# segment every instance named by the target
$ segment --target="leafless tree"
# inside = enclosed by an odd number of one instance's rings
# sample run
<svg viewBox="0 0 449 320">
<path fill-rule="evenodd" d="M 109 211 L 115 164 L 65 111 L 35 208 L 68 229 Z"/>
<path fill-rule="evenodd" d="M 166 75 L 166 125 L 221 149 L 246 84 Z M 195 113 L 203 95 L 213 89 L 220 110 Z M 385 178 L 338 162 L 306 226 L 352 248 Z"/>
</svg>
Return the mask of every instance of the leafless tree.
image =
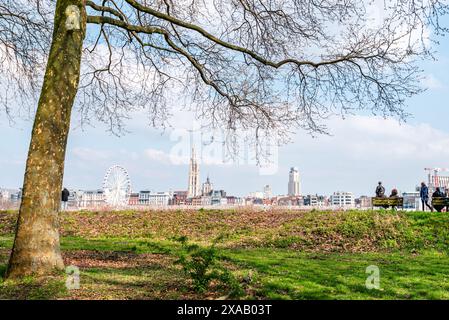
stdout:
<svg viewBox="0 0 449 320">
<path fill-rule="evenodd" d="M 432 57 L 430 32 L 443 33 L 447 31 L 440 23 L 440 18 L 449 8 L 444 0 L 386 0 L 382 1 L 338 0 L 183 0 L 44 0 L 20 1 L 4 0 L 0 5 L 0 70 L 1 88 L 0 103 L 7 114 L 11 114 L 14 102 L 34 106 L 35 98 L 40 94 L 27 164 L 23 196 L 14 248 L 8 270 L 8 276 L 20 276 L 34 272 L 43 273 L 62 266 L 57 229 L 57 216 L 67 137 L 73 105 L 79 111 L 82 121 L 100 120 L 108 124 L 112 131 L 120 130 L 132 110 L 147 110 L 152 126 L 165 126 L 172 110 L 167 99 L 175 92 L 180 100 L 193 107 L 196 115 L 207 126 L 224 128 L 231 136 L 237 132 L 250 130 L 257 142 L 262 136 L 276 134 L 279 142 L 287 141 L 290 131 L 301 128 L 313 134 L 326 132 L 324 119 L 332 114 L 345 114 L 361 111 L 404 119 L 406 99 L 421 91 L 419 84 L 422 75 L 417 65 L 417 60 Z M 41 78 L 46 61 L 45 77 Z"/>
</svg>

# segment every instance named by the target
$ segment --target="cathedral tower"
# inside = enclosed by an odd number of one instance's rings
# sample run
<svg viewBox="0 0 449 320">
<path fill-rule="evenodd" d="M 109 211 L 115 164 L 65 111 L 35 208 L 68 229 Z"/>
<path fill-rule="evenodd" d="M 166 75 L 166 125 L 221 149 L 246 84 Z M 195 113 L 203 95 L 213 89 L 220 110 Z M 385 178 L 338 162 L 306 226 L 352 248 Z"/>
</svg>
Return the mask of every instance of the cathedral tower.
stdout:
<svg viewBox="0 0 449 320">
<path fill-rule="evenodd" d="M 187 197 L 191 198 L 196 197 L 201 195 L 200 184 L 199 169 L 199 165 L 197 161 L 195 152 L 195 148 L 193 146 L 192 151 L 189 167 L 188 193 Z"/>
</svg>

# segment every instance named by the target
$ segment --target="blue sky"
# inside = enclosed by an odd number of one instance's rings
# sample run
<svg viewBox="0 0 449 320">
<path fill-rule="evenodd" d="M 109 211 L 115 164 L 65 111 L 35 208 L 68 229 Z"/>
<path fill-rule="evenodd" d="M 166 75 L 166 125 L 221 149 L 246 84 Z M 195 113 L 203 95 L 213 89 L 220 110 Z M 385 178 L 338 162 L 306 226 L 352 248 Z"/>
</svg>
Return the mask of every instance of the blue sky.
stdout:
<svg viewBox="0 0 449 320">
<path fill-rule="evenodd" d="M 407 111 L 413 115 L 405 125 L 393 120 L 386 120 L 365 116 L 354 116 L 345 120 L 331 119 L 328 124 L 332 136 L 323 136 L 313 139 L 303 132 L 298 132 L 291 143 L 277 150 L 277 171 L 270 175 L 262 174 L 256 164 L 247 161 L 239 164 L 221 164 L 205 159 L 201 166 L 201 181 L 205 180 L 208 173 L 215 189 L 225 189 L 229 194 L 242 195 L 261 190 L 265 184 L 271 185 L 275 194 L 286 194 L 289 167 L 296 166 L 300 170 L 303 194 L 330 194 L 335 191 L 353 191 L 356 195 L 371 194 L 378 180 L 383 181 L 387 189 L 397 188 L 401 191 L 411 191 L 418 183 L 426 178 L 424 167 L 449 167 L 449 107 L 449 38 L 442 38 L 436 54 L 437 61 L 427 61 L 421 64 L 427 79 L 423 84 L 428 91 L 409 100 Z M 77 128 L 75 115 L 68 143 L 64 183 L 66 187 L 90 189 L 100 188 L 104 174 L 109 166 L 116 164 L 123 165 L 129 172 L 134 190 L 148 189 L 153 191 L 186 190 L 188 165 L 185 162 L 186 150 L 182 163 L 174 163 L 170 157 L 180 144 L 174 140 L 176 133 L 151 129 L 141 117 L 135 117 L 128 124 L 129 133 L 121 137 L 110 135 L 100 123 L 94 128 Z M 21 187 L 32 123 L 20 120 L 11 126 L 2 113 L 0 119 L 0 187 Z M 175 115 L 175 127 L 184 121 L 182 115 Z M 185 130 L 193 124 L 184 123 Z"/>
</svg>

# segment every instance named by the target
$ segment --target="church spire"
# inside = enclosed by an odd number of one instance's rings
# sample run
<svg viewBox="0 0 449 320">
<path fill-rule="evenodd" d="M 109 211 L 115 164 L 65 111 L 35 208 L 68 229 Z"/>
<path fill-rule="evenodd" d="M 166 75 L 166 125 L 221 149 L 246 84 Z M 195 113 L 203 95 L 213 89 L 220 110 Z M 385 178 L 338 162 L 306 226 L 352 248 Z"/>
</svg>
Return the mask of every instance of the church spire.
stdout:
<svg viewBox="0 0 449 320">
<path fill-rule="evenodd" d="M 201 191 L 200 188 L 199 167 L 198 163 L 196 159 L 195 146 L 192 146 L 192 150 L 189 167 L 189 171 L 188 192 L 188 197 L 191 198 L 199 196 Z"/>
</svg>

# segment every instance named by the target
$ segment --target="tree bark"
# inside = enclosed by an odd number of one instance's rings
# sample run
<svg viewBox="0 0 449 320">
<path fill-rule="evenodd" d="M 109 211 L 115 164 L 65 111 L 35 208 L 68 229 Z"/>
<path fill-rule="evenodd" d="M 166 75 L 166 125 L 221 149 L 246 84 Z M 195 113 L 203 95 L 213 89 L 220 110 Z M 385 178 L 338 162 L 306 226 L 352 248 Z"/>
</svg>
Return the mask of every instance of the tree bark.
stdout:
<svg viewBox="0 0 449 320">
<path fill-rule="evenodd" d="M 78 88 L 83 41 L 86 33 L 86 21 L 85 0 L 58 0 L 56 5 L 53 36 L 42 89 L 34 122 L 26 166 L 22 198 L 16 229 L 15 239 L 6 274 L 7 278 L 15 278 L 30 275 L 49 275 L 55 270 L 64 268 L 59 241 L 59 214 L 64 166 L 65 153 L 70 124 L 71 111 Z M 79 10 L 79 24 L 73 24 L 74 16 L 67 13 L 67 7 L 75 5 Z M 72 24 L 67 24 L 67 19 L 71 19 Z"/>
</svg>

